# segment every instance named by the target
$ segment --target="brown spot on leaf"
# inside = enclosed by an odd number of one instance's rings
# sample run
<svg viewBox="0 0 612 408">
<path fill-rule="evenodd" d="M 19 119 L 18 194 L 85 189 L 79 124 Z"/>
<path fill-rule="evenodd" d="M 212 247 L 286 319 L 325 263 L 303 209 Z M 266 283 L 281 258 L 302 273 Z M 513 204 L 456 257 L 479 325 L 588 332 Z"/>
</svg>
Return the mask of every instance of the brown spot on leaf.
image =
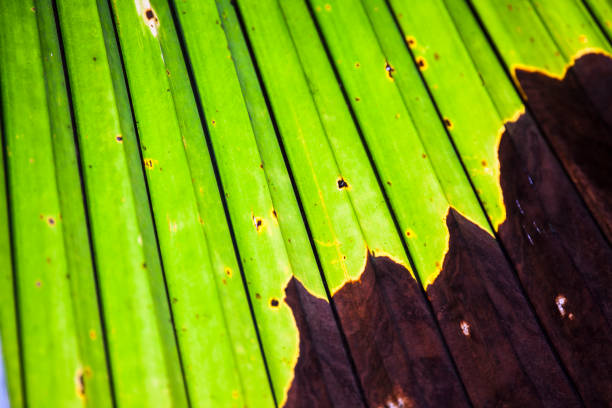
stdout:
<svg viewBox="0 0 612 408">
<path fill-rule="evenodd" d="M 417 65 L 421 71 L 423 71 L 427 69 L 427 63 L 424 57 L 420 56 L 418 56 L 417 58 L 416 56 L 416 61 Z"/>
<path fill-rule="evenodd" d="M 449 248 L 444 260 L 442 270 L 436 279 L 427 289 L 427 293 L 467 391 L 474 406 L 574 406 L 577 402 L 563 373 L 545 339 L 512 271 L 496 241 L 490 234 L 451 208 L 446 219 L 449 232 Z"/>
<path fill-rule="evenodd" d="M 84 399 L 85 399 L 85 387 L 84 374 L 82 369 L 78 369 L 75 376 L 75 381 L 76 393 L 79 398 Z"/>
<path fill-rule="evenodd" d="M 385 257 L 369 257 L 363 273 L 358 281 L 347 283 L 333 295 L 342 325 L 369 405 L 373 407 L 408 406 L 448 406 L 459 407 L 468 405 L 430 313 L 417 283 L 406 268 Z M 292 308 L 300 333 L 300 354 L 286 406 L 315 407 L 323 406 L 354 407 L 362 406 L 354 388 L 347 388 L 344 384 L 354 384 L 349 365 L 342 360 L 341 348 L 335 349 L 320 339 L 335 339 L 335 327 L 332 313 L 322 308 L 328 304 L 310 295 L 297 280 L 292 279 L 286 289 L 286 301 Z M 317 360 L 322 367 L 335 370 L 332 383 L 317 373 L 314 347 L 324 350 L 325 361 Z M 302 305 L 309 304 L 314 310 L 306 310 L 298 308 L 300 300 Z M 316 393 L 323 395 L 323 405 L 316 403 Z M 307 318 L 313 321 L 307 328 L 304 322 Z M 316 329 L 315 335 L 307 336 Z"/>
<path fill-rule="evenodd" d="M 339 330 L 328 302 L 311 295 L 294 276 L 285 289 L 285 301 L 291 309 L 299 332 L 299 357 L 294 370 L 294 377 L 287 395 L 287 399 L 284 408 L 338 407 L 342 408 L 365 407 L 361 401 L 359 390 L 346 353 Z"/>
<path fill-rule="evenodd" d="M 263 228 L 263 220 L 261 217 L 257 217 L 253 216 L 253 223 L 257 232 L 260 232 Z"/>
<path fill-rule="evenodd" d="M 47 222 L 50 226 L 55 226 L 56 222 L 54 218 L 52 217 L 48 217 Z"/>
<path fill-rule="evenodd" d="M 342 178 L 339 178 L 337 181 L 338 190 L 339 189 L 345 189 L 349 187 L 349 186 L 346 181 Z"/>
<path fill-rule="evenodd" d="M 564 166 L 609 240 L 612 241 L 612 166 L 612 138 L 609 133 L 612 128 L 612 58 L 599 54 L 588 54 L 578 58 L 562 80 L 548 76 L 542 73 L 518 69 L 515 73 L 518 82 L 534 115 Z"/>
<path fill-rule="evenodd" d="M 275 298 L 271 298 L 273 299 L 270 299 L 270 306 L 274 308 L 277 308 L 279 305 L 279 300 Z"/>
<path fill-rule="evenodd" d="M 391 63 L 387 62 L 385 64 L 385 72 L 388 78 L 392 80 L 394 79 L 393 77 L 395 70 L 390 64 Z"/>
<path fill-rule="evenodd" d="M 410 36 L 406 36 L 406 41 L 409 47 L 409 48 L 414 49 L 416 46 L 416 40 L 414 37 Z"/>
<path fill-rule="evenodd" d="M 609 295 L 609 289 L 612 285 L 612 251 L 567 175 L 529 114 L 524 114 L 515 122 L 507 123 L 499 145 L 500 181 L 507 213 L 506 221 L 498 228 L 499 237 L 516 265 L 519 278 L 543 326 L 583 399 L 590 406 L 605 405 L 604 401 L 612 401 L 612 389 L 607 379 L 612 367 L 612 333 L 609 323 L 612 319 L 612 300 Z M 574 104 L 558 99 L 555 104 Z M 572 123 L 574 118 L 559 116 Z M 575 148 L 581 148 L 576 140 Z M 581 318 L 576 318 L 579 309 Z"/>
</svg>

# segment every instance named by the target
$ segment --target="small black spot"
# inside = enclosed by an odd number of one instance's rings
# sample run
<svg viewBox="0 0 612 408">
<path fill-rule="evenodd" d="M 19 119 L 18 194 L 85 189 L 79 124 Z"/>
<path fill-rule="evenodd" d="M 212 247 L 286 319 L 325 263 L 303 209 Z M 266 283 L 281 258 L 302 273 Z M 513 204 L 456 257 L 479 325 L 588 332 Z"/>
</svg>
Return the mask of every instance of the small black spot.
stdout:
<svg viewBox="0 0 612 408">
<path fill-rule="evenodd" d="M 258 293 L 255 294 L 256 299 L 261 299 L 261 295 Z"/>
<path fill-rule="evenodd" d="M 279 302 L 278 299 L 274 298 L 273 297 L 270 301 L 270 306 L 275 308 L 279 306 Z"/>
<path fill-rule="evenodd" d="M 85 387 L 84 376 L 82 372 L 79 372 L 77 379 L 78 379 L 78 392 L 81 397 L 85 396 Z"/>
<path fill-rule="evenodd" d="M 55 219 L 53 217 L 49 217 L 48 220 L 48 224 L 53 226 L 54 224 L 55 226 Z"/>
<path fill-rule="evenodd" d="M 122 142 L 123 140 L 121 135 L 117 136 L 116 137 L 116 141 L 118 142 Z"/>
<path fill-rule="evenodd" d="M 151 9 L 147 9 L 145 12 L 145 15 L 148 20 L 150 20 L 154 18 L 154 14 L 152 10 Z"/>
<path fill-rule="evenodd" d="M 147 266 L 146 262 L 143 262 L 142 264 L 142 268 L 145 269 L 147 268 Z"/>
<path fill-rule="evenodd" d="M 340 178 L 337 182 L 339 190 L 340 189 L 348 188 L 348 184 L 346 182 L 343 178 Z"/>
<path fill-rule="evenodd" d="M 421 56 L 420 56 L 416 58 L 416 61 L 418 66 L 421 70 L 425 70 L 427 68 L 427 64 L 425 58 Z"/>
<path fill-rule="evenodd" d="M 93 57 L 93 61 L 97 61 L 97 58 L 95 57 Z"/>
<path fill-rule="evenodd" d="M 276 211 L 274 210 L 273 209 L 272 213 L 274 217 L 274 218 L 278 218 L 277 215 Z"/>
<path fill-rule="evenodd" d="M 444 118 L 444 122 L 445 126 L 449 129 L 450 129 L 454 126 L 453 125 L 449 118 Z"/>
<path fill-rule="evenodd" d="M 253 216 L 253 222 L 256 228 L 256 231 L 259 233 L 263 225 L 263 220 L 262 218 Z"/>
<path fill-rule="evenodd" d="M 388 63 L 390 62 L 386 62 L 385 67 L 385 69 L 389 78 L 393 78 L 393 74 L 395 71 L 395 69 Z"/>
<path fill-rule="evenodd" d="M 356 102 L 360 101 L 360 98 L 359 97 L 355 97 L 355 101 L 358 101 Z"/>
</svg>

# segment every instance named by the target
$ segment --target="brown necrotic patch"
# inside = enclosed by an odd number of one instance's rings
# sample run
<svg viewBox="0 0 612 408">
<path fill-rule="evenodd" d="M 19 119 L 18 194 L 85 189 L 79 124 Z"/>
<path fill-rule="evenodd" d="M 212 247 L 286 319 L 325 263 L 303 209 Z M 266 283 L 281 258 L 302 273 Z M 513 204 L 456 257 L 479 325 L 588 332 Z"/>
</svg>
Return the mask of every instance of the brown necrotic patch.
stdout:
<svg viewBox="0 0 612 408">
<path fill-rule="evenodd" d="M 612 287 L 612 251 L 557 159 L 540 133 L 532 117 L 525 113 L 516 122 L 508 123 L 499 145 L 500 179 L 507 215 L 506 221 L 499 226 L 499 236 L 515 266 L 523 286 L 549 338 L 587 405 L 599 406 L 612 399 L 612 388 L 608 376 L 612 369 L 612 333 L 610 329 L 612 310 L 610 291 Z"/>
<path fill-rule="evenodd" d="M 590 209 L 607 236 L 608 242 L 612 241 L 612 143 L 612 58 L 602 54 L 592 53 L 578 58 L 570 68 L 562 79 L 551 77 L 543 73 L 520 69 L 514 71 L 517 81 L 533 113 L 573 181 L 580 191 Z"/>
<path fill-rule="evenodd" d="M 510 406 L 525 407 L 548 406 L 575 406 L 577 403 L 569 384 L 549 347 L 510 267 L 496 241 L 491 235 L 451 208 L 446 219 L 449 232 L 449 249 L 445 257 L 440 275 L 426 290 L 449 348 L 454 358 L 467 391 L 475 406 Z"/>
<path fill-rule="evenodd" d="M 345 189 L 349 187 L 348 183 L 342 178 L 339 178 L 337 181 L 337 185 L 338 189 Z"/>
<path fill-rule="evenodd" d="M 352 371 L 343 342 L 329 303 L 310 294 L 297 279 L 292 278 L 285 289 L 286 296 L 285 301 L 291 308 L 299 331 L 300 343 L 298 360 L 294 370 L 294 377 L 289 390 L 284 407 L 299 407 L 307 408 L 316 407 L 363 407 L 357 383 Z"/>
<path fill-rule="evenodd" d="M 431 406 L 462 407 L 468 404 L 436 326 L 419 286 L 405 267 L 386 257 L 369 257 L 360 280 L 346 284 L 332 296 L 368 403 L 371 407 L 412 406 Z M 361 406 L 354 387 L 350 367 L 343 357 L 342 348 L 335 348 L 336 338 L 333 316 L 326 307 L 327 303 L 312 296 L 293 278 L 286 290 L 286 301 L 292 309 L 300 332 L 300 354 L 286 406 L 330 406 L 332 397 L 338 395 L 332 406 L 347 407 Z M 319 373 L 322 368 L 335 371 L 332 383 Z M 308 318 L 312 322 L 308 327 L 305 322 Z M 349 390 L 351 399 L 345 397 Z M 333 339 L 332 346 L 326 344 Z"/>
<path fill-rule="evenodd" d="M 393 76 L 395 72 L 395 70 L 388 61 L 385 64 L 385 72 L 388 79 L 393 80 Z"/>
<path fill-rule="evenodd" d="M 419 68 L 419 69 L 423 71 L 427 69 L 427 63 L 424 57 L 421 56 L 417 56 L 419 57 L 416 57 L 416 63 Z"/>
</svg>

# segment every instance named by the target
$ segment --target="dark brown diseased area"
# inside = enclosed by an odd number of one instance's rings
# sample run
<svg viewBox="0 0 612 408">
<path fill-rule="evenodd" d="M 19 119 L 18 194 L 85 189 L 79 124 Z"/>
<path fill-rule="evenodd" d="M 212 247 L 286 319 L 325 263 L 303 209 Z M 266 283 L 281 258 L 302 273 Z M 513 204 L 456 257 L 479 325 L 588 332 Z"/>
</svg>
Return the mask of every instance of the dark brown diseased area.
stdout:
<svg viewBox="0 0 612 408">
<path fill-rule="evenodd" d="M 612 399 L 612 383 L 609 378 L 612 371 L 612 333 L 610 329 L 612 290 L 612 251 L 566 175 L 529 115 L 525 114 L 515 122 L 506 124 L 507 129 L 500 142 L 499 153 L 501 176 L 500 180 L 508 219 L 499 228 L 499 236 L 516 268 L 524 288 L 543 326 L 587 406 L 606 406 Z"/>
<path fill-rule="evenodd" d="M 518 83 L 527 99 L 528 104 L 540 126 L 607 237 L 608 241 L 612 243 L 612 142 L 612 58 L 599 54 L 587 54 L 576 60 L 563 79 L 559 80 L 538 72 L 531 72 L 519 69 L 515 72 Z"/>
<path fill-rule="evenodd" d="M 293 408 L 300 407 L 306 408 L 319 407 L 323 408 L 330 407 L 364 407 L 360 396 L 359 389 L 354 376 L 335 320 L 329 303 L 310 294 L 294 276 L 288 284 L 285 290 L 285 301 L 291 308 L 299 331 L 300 341 L 298 361 L 294 369 L 294 377 L 284 406 Z"/>
<path fill-rule="evenodd" d="M 419 407 L 423 406 L 466 407 L 468 404 L 438 331 L 417 283 L 406 268 L 385 257 L 369 257 L 360 281 L 346 283 L 333 297 L 368 403 L 371 407 Z M 345 395 L 352 389 L 337 383 L 349 384 L 350 367 L 338 368 L 340 351 L 326 345 L 324 339 L 333 337 L 325 333 L 326 328 L 332 329 L 332 313 L 320 313 L 327 303 L 312 296 L 293 278 L 286 290 L 286 301 L 292 308 L 300 333 L 300 355 L 286 406 L 321 407 L 330 406 L 334 394 Z M 336 367 L 335 384 L 330 382 L 317 372 L 317 364 L 321 367 Z M 345 407 L 361 406 L 341 396 L 332 406 Z M 308 337 L 307 332 L 317 326 L 320 331 Z M 309 309 L 297 307 L 299 298 L 303 299 L 301 305 L 311 305 Z M 309 330 L 304 324 L 308 315 L 312 322 Z M 314 349 L 321 346 L 326 353 L 319 352 L 317 358 Z"/>
<path fill-rule="evenodd" d="M 612 130 L 612 59 L 594 54 L 579 58 L 562 81 L 537 72 L 517 71 L 516 76 L 534 115 L 566 170 L 562 167 L 529 114 L 522 115 L 516 122 L 508 123 L 499 145 L 500 177 L 507 217 L 497 232 L 516 270 L 520 283 L 494 237 L 451 208 L 446 218 L 451 241 L 439 276 L 426 290 L 438 323 L 459 372 L 458 380 L 418 285 L 405 268 L 388 258 L 371 256 L 359 281 L 346 283 L 333 297 L 366 399 L 369 406 L 468 406 L 459 381 L 463 382 L 473 406 L 572 407 L 581 405 L 548 343 L 547 336 L 586 406 L 607 406 L 612 399 L 612 328 L 612 250 L 608 242 L 612 236 Z M 286 407 L 363 406 L 328 303 L 312 296 L 294 279 L 287 286 L 285 300 L 292 308 L 300 333 L 300 353 Z"/>
<path fill-rule="evenodd" d="M 528 407 L 555 406 L 579 406 L 569 384 L 549 347 L 510 267 L 496 241 L 491 235 L 451 208 L 447 216 L 447 226 L 450 234 L 449 247 L 440 276 L 426 289 L 446 341 L 474 406 L 482 407 L 499 406 Z"/>
</svg>

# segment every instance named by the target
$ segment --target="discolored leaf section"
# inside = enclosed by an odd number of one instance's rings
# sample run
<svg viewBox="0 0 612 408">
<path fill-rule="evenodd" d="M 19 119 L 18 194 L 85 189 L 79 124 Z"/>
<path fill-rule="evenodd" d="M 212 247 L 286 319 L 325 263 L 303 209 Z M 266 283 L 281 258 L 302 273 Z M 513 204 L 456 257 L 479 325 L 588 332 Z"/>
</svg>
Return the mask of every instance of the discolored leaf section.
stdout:
<svg viewBox="0 0 612 408">
<path fill-rule="evenodd" d="M 329 303 L 327 301 L 311 295 L 304 287 L 300 281 L 293 276 L 285 289 L 286 296 L 284 301 L 291 307 L 300 335 L 300 345 L 298 361 L 294 370 L 294 378 L 288 393 L 288 397 L 284 406 L 293 408 L 326 407 L 364 407 L 356 380 L 353 374 L 343 342 Z"/>
<path fill-rule="evenodd" d="M 449 246 L 440 275 L 426 290 L 468 393 L 473 404 L 480 407 L 501 406 L 532 407 L 551 406 L 580 406 L 566 378 L 556 360 L 530 308 L 510 267 L 496 241 L 490 234 L 451 208 L 446 219 L 450 236 Z"/>
<path fill-rule="evenodd" d="M 612 59 L 602 54 L 592 53 L 579 57 L 561 80 L 539 72 L 517 69 L 514 74 L 536 119 L 601 227 L 609 242 L 612 242 L 612 162 L 612 139 L 610 135 L 612 131 Z"/>
<path fill-rule="evenodd" d="M 506 125 L 507 130 L 502 136 L 499 148 L 501 182 L 508 219 L 499 227 L 499 235 L 516 267 L 521 281 L 548 336 L 586 403 L 593 406 L 606 405 L 606 401 L 612 401 L 612 384 L 608 378 L 612 368 L 612 332 L 609 325 L 612 282 L 612 251 L 578 196 L 574 188 L 540 134 L 530 116 L 524 114 L 516 121 Z"/>
<path fill-rule="evenodd" d="M 406 268 L 387 257 L 369 256 L 360 280 L 346 283 L 333 297 L 368 404 L 373 407 L 402 406 L 406 407 L 423 406 L 468 407 L 467 400 L 419 286 Z M 352 407 L 362 404 L 340 397 L 352 393 L 349 380 L 340 376 L 349 374 L 349 367 L 335 368 L 336 382 L 332 383 L 317 375 L 314 366 L 313 348 L 321 347 L 328 352 L 318 364 L 331 367 L 338 361 L 343 362 L 339 352 L 326 345 L 324 339 L 334 339 L 333 334 L 327 334 L 328 328 L 333 329 L 331 314 L 317 313 L 311 310 L 309 314 L 312 321 L 308 329 L 318 328 L 316 335 L 308 337 L 305 331 L 304 316 L 299 316 L 306 311 L 297 307 L 299 298 L 303 299 L 301 305 L 320 303 L 321 307 L 327 303 L 313 297 L 296 281 L 292 280 L 286 290 L 286 301 L 292 308 L 300 333 L 300 355 L 295 371 L 295 375 L 286 406 L 314 407 L 327 406 Z M 329 399 L 323 399 L 324 389 L 329 397 L 339 396 L 330 406 Z"/>
<path fill-rule="evenodd" d="M 577 60 L 572 69 L 575 73 L 583 89 L 599 113 L 610 129 L 612 129 L 612 57 L 601 53 L 589 53 Z"/>
</svg>

